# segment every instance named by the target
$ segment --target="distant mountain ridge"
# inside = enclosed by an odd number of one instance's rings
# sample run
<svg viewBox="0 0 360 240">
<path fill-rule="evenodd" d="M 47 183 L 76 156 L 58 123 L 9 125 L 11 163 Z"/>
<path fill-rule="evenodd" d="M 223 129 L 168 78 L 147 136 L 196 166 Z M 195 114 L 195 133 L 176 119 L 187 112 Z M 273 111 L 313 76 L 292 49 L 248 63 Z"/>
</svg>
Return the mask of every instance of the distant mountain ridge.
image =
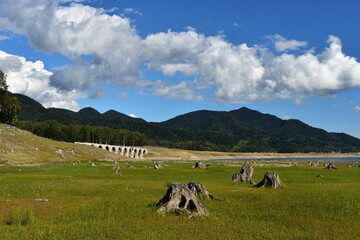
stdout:
<svg viewBox="0 0 360 240">
<path fill-rule="evenodd" d="M 187 149 L 250 152 L 360 152 L 360 140 L 344 133 L 329 133 L 322 129 L 312 127 L 298 120 L 283 120 L 275 116 L 263 113 L 243 107 L 239 109 L 226 112 L 203 110 L 187 113 L 159 123 L 151 123 L 139 118 L 133 118 L 117 111 L 110 110 L 102 114 L 92 108 L 84 108 L 77 112 L 64 109 L 52 108 L 47 109 L 33 99 L 20 94 L 14 94 L 18 99 L 22 108 L 19 115 L 19 121 L 42 121 L 53 120 L 61 122 L 84 125 L 105 126 L 116 129 L 125 129 L 139 132 L 144 134 L 151 140 L 150 144 Z"/>
<path fill-rule="evenodd" d="M 24 95 L 20 94 L 12 94 L 18 98 L 21 109 L 18 118 L 23 121 L 40 121 L 55 120 L 61 122 L 66 122 L 80 124 L 87 124 L 99 122 L 100 126 L 102 121 L 106 121 L 110 119 L 117 120 L 128 121 L 141 122 L 145 122 L 145 120 L 138 118 L 133 118 L 127 115 L 121 113 L 114 110 L 110 110 L 102 114 L 96 110 L 90 107 L 83 108 L 77 112 L 65 109 L 57 108 L 46 108 L 36 101 Z"/>
</svg>

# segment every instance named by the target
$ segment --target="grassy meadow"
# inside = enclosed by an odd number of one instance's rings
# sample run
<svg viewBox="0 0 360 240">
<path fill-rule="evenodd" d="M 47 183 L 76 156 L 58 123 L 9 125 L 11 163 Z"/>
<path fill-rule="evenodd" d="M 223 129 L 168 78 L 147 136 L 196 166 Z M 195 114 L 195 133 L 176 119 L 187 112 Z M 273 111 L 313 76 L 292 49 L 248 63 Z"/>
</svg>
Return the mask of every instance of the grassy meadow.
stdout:
<svg viewBox="0 0 360 240">
<path fill-rule="evenodd" d="M 0 166 L 0 239 L 117 239 L 276 239 L 310 239 L 337 240 L 360 239 L 360 168 L 340 166 L 335 170 L 327 170 L 322 166 L 311 167 L 304 164 L 296 166 L 270 163 L 254 165 L 253 181 L 260 182 L 267 171 L 276 171 L 286 186 L 284 189 L 254 188 L 244 183 L 231 183 L 232 174 L 239 171 L 244 161 L 209 161 L 213 165 L 205 169 L 192 169 L 194 162 L 188 161 L 168 161 L 164 169 L 155 170 L 150 168 L 154 165 L 151 161 L 121 162 L 95 161 L 96 167 L 92 167 L 86 160 L 73 167 L 69 162 L 47 163 L 37 166 Z M 186 184 L 190 181 L 201 181 L 210 192 L 229 201 L 200 200 L 208 210 L 211 216 L 203 217 L 187 218 L 170 214 L 164 216 L 157 214 L 154 204 L 163 197 L 169 183 L 182 182 Z M 112 167 L 117 164 L 121 167 L 122 175 L 115 175 Z M 35 201 L 35 199 L 46 199 L 49 201 Z M 131 164 L 137 168 L 126 168 Z M 316 177 L 319 173 L 325 177 Z"/>
</svg>

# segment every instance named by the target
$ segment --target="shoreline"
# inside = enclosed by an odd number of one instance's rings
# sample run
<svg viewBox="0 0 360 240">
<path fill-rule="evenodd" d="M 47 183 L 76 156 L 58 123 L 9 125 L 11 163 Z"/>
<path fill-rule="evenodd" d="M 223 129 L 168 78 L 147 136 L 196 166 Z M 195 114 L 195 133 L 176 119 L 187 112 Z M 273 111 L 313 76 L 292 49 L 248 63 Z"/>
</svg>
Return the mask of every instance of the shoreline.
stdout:
<svg viewBox="0 0 360 240">
<path fill-rule="evenodd" d="M 203 151 L 184 150 L 159 147 L 146 147 L 150 153 L 144 157 L 144 160 L 164 160 L 168 161 L 175 160 L 194 161 L 198 160 L 202 161 L 211 160 L 245 160 L 260 159 L 265 160 L 280 159 L 287 160 L 303 158 L 307 160 L 310 158 L 314 158 L 314 160 L 321 158 L 360 158 L 360 153 L 241 153 L 225 152 Z"/>
</svg>

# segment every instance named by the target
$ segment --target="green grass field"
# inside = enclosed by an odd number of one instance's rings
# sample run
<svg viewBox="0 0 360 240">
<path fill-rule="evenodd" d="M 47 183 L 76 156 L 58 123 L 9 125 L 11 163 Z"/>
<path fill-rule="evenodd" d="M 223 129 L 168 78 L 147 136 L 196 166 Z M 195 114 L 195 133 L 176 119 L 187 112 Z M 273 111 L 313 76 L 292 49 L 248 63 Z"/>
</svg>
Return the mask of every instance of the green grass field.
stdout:
<svg viewBox="0 0 360 240">
<path fill-rule="evenodd" d="M 115 162 L 95 162 L 97 167 L 91 167 L 87 161 L 83 161 L 77 166 L 73 166 L 69 163 L 50 163 L 40 166 L 27 167 L 15 166 L 0 166 L 0 239 L 115 239 L 278 239 L 325 239 L 347 240 L 360 238 L 360 168 L 339 167 L 335 170 L 325 170 L 323 166 L 313 167 L 305 166 L 283 167 L 271 164 L 254 167 L 253 181 L 259 182 L 267 171 L 277 171 L 287 188 L 282 189 L 253 188 L 244 183 L 231 183 L 232 174 L 240 170 L 243 162 L 219 164 L 212 162 L 213 166 L 203 170 L 190 168 L 194 162 L 166 162 L 167 166 L 163 169 L 157 170 L 150 169 L 152 162 L 119 162 L 122 172 L 121 176 L 113 175 Z M 211 193 L 230 201 L 200 200 L 210 213 L 209 217 L 186 218 L 169 214 L 164 216 L 157 214 L 154 204 L 163 197 L 169 183 L 182 182 L 186 184 L 190 181 L 201 181 Z M 34 201 L 39 198 L 49 199 L 45 202 Z M 126 168 L 130 163 L 135 169 Z M 316 177 L 320 173 L 324 178 Z"/>
</svg>

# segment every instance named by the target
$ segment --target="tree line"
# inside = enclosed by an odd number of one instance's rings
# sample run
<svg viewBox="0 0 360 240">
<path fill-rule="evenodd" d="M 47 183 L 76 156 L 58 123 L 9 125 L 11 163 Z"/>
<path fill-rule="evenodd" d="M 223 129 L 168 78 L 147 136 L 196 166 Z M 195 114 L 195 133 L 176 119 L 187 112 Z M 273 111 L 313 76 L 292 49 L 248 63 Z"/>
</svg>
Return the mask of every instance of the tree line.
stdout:
<svg viewBox="0 0 360 240">
<path fill-rule="evenodd" d="M 88 142 L 106 144 L 115 145 L 138 146 L 142 146 L 147 145 L 148 141 L 145 135 L 138 132 L 120 129 L 112 129 L 107 127 L 97 126 L 90 126 L 78 125 L 66 123 L 60 123 L 53 120 L 42 122 L 19 121 L 16 124 L 17 127 L 31 132 L 39 136 L 51 139 L 60 141 L 73 142 Z"/>
</svg>

